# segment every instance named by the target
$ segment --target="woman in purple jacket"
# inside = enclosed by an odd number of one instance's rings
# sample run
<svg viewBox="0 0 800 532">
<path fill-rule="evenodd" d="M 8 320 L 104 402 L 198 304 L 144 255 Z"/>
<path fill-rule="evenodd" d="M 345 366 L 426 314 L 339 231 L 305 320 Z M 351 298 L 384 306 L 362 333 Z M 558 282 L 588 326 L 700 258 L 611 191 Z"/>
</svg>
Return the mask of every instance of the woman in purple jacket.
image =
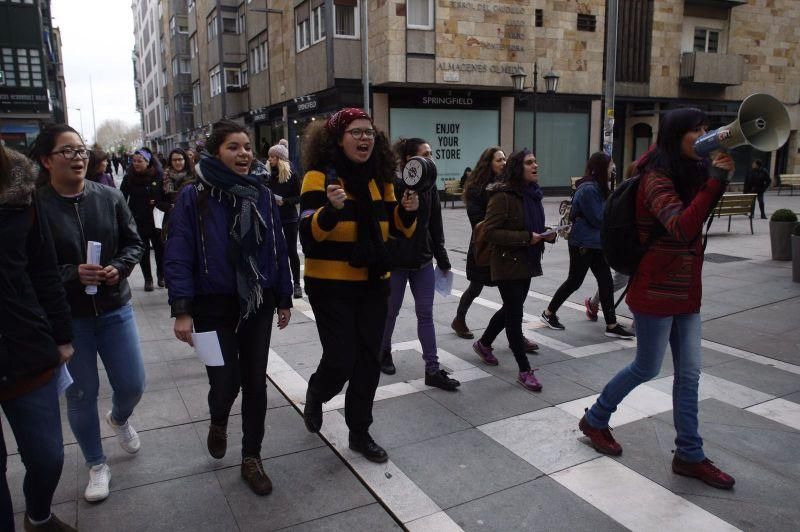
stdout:
<svg viewBox="0 0 800 532">
<path fill-rule="evenodd" d="M 279 329 L 289 324 L 292 290 L 286 244 L 281 228 L 278 206 L 274 196 L 250 170 L 254 152 L 246 130 L 234 122 L 223 120 L 214 124 L 207 146 L 210 156 L 201 159 L 197 167 L 197 181 L 181 189 L 170 219 L 170 234 L 166 244 L 165 269 L 176 338 L 192 345 L 192 333 L 216 331 L 225 365 L 206 367 L 210 385 L 208 400 L 211 419 L 207 441 L 209 453 L 217 460 L 225 455 L 227 446 L 227 425 L 231 408 L 242 387 L 242 478 L 256 494 L 265 495 L 271 492 L 272 485 L 262 466 L 260 451 L 265 429 L 267 359 L 271 333 L 271 321 L 277 307 Z"/>
</svg>

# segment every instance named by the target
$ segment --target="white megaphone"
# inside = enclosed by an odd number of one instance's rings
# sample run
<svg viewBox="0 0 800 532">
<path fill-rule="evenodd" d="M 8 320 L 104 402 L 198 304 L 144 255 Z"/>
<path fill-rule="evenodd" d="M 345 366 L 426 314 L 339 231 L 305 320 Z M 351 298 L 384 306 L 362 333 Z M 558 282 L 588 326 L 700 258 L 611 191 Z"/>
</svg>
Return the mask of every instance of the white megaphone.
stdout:
<svg viewBox="0 0 800 532">
<path fill-rule="evenodd" d="M 770 152 L 778 149 L 787 141 L 790 133 L 790 117 L 784 105 L 778 100 L 770 95 L 757 93 L 748 96 L 742 103 L 739 109 L 737 120 L 708 133 L 697 139 L 694 144 L 694 150 L 697 155 L 703 158 L 709 157 L 715 150 L 729 150 L 744 145 L 749 145 L 762 152 Z"/>
</svg>

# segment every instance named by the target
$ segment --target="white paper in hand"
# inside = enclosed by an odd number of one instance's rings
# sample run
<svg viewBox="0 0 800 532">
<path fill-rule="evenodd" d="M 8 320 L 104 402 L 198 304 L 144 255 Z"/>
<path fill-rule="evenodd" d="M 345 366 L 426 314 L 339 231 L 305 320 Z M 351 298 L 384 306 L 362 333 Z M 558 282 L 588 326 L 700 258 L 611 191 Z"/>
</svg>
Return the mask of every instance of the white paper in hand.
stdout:
<svg viewBox="0 0 800 532">
<path fill-rule="evenodd" d="M 73 382 L 73 380 L 68 370 L 66 363 L 61 365 L 58 371 L 57 379 L 57 391 L 58 395 L 62 395 L 66 390 Z"/>
<path fill-rule="evenodd" d="M 159 229 L 159 230 L 163 229 L 163 225 L 165 214 L 165 212 L 157 208 L 153 208 L 153 217 L 154 225 L 155 229 Z"/>
<path fill-rule="evenodd" d="M 446 297 L 451 295 L 454 276 L 451 270 L 440 270 L 437 265 L 434 270 L 435 284 L 435 290 L 441 295 Z"/>
<path fill-rule="evenodd" d="M 224 366 L 224 361 L 218 336 L 216 331 L 208 331 L 210 332 L 192 333 L 192 339 L 195 350 L 203 363 L 208 366 Z"/>
</svg>

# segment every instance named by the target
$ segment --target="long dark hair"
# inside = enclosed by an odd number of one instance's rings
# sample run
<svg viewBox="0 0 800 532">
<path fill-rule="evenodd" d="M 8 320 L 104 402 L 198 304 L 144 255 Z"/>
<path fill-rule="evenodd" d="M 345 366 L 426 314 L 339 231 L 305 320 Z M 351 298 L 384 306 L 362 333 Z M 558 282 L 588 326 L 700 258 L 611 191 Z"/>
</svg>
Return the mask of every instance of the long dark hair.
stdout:
<svg viewBox="0 0 800 532">
<path fill-rule="evenodd" d="M 609 181 L 609 165 L 612 159 L 604 152 L 600 151 L 591 155 L 587 162 L 584 173 L 584 177 L 593 180 L 599 185 L 601 194 L 603 199 L 607 199 L 609 192 L 608 179 Z"/>
<path fill-rule="evenodd" d="M 492 180 L 495 177 L 492 172 L 492 164 L 494 157 L 497 152 L 503 150 L 498 146 L 493 146 L 484 150 L 464 186 L 463 197 L 465 201 L 469 198 L 473 190 L 477 190 L 480 194 Z"/>
<path fill-rule="evenodd" d="M 685 157 L 682 152 L 682 141 L 685 134 L 695 128 L 708 124 L 708 116 L 702 111 L 695 108 L 686 108 L 669 111 L 661 117 L 657 141 L 655 145 L 638 161 L 637 169 L 640 174 L 653 171 L 661 172 L 672 180 L 676 190 L 684 204 L 688 204 L 694 192 L 698 187 L 708 176 L 708 164 L 705 160 L 697 161 Z"/>
<path fill-rule="evenodd" d="M 393 147 L 394 151 L 399 159 L 400 165 L 405 164 L 406 159 L 418 155 L 419 147 L 424 144 L 428 144 L 428 142 L 421 138 L 400 138 L 394 143 Z"/>
<path fill-rule="evenodd" d="M 89 156 L 87 168 L 87 177 L 94 177 L 96 174 L 96 166 L 102 161 L 108 161 L 108 155 L 105 151 L 98 147 L 96 147 L 89 151 Z"/>
<path fill-rule="evenodd" d="M 56 145 L 57 139 L 61 134 L 70 132 L 74 133 L 80 137 L 80 134 L 73 128 L 66 124 L 53 124 L 46 127 L 41 131 L 34 141 L 28 153 L 28 157 L 38 164 L 40 171 L 37 186 L 41 186 L 50 182 L 50 176 L 48 171 L 41 162 L 42 158 L 50 155 Z"/>
<path fill-rule="evenodd" d="M 524 159 L 532 153 L 528 149 L 524 149 L 513 153 L 507 160 L 505 167 L 499 179 L 506 183 L 512 188 L 521 192 L 525 185 L 524 172 Z"/>
<path fill-rule="evenodd" d="M 239 133 L 243 133 L 249 136 L 249 133 L 246 128 L 231 120 L 224 119 L 213 124 L 211 133 L 207 141 L 206 146 L 207 151 L 213 156 L 218 155 L 221 148 L 227 137 L 232 134 Z"/>
<path fill-rule="evenodd" d="M 325 120 L 316 120 L 307 127 L 303 139 L 303 150 L 302 165 L 305 170 L 315 170 L 324 172 L 338 160 L 345 156 L 338 143 L 340 139 L 326 128 Z M 388 183 L 393 181 L 396 165 L 396 159 L 386 135 L 377 130 L 372 154 L 368 163 L 373 164 L 375 171 L 374 177 L 378 181 Z"/>
</svg>

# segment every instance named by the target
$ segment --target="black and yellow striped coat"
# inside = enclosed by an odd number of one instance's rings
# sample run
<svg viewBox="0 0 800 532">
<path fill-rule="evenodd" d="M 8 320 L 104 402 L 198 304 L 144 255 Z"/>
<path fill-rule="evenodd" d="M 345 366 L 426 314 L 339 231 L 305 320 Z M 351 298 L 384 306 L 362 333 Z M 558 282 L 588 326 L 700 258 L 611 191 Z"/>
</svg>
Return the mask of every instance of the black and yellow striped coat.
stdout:
<svg viewBox="0 0 800 532">
<path fill-rule="evenodd" d="M 301 194 L 301 210 L 300 231 L 305 259 L 305 289 L 310 296 L 359 297 L 368 287 L 368 269 L 364 267 L 354 267 L 348 264 L 358 235 L 354 199 L 348 192 L 342 210 L 335 209 L 328 201 L 326 191 L 326 175 L 318 171 L 309 171 L 304 176 Z M 397 203 L 392 183 L 380 183 L 372 179 L 369 184 L 372 200 L 383 205 L 384 209 L 375 209 L 380 213 L 379 222 L 384 242 L 392 238 L 411 238 L 416 228 L 416 213 L 408 213 Z M 382 290 L 388 290 L 388 272 L 380 285 Z M 339 179 L 335 183 L 344 187 L 343 181 Z"/>
</svg>

